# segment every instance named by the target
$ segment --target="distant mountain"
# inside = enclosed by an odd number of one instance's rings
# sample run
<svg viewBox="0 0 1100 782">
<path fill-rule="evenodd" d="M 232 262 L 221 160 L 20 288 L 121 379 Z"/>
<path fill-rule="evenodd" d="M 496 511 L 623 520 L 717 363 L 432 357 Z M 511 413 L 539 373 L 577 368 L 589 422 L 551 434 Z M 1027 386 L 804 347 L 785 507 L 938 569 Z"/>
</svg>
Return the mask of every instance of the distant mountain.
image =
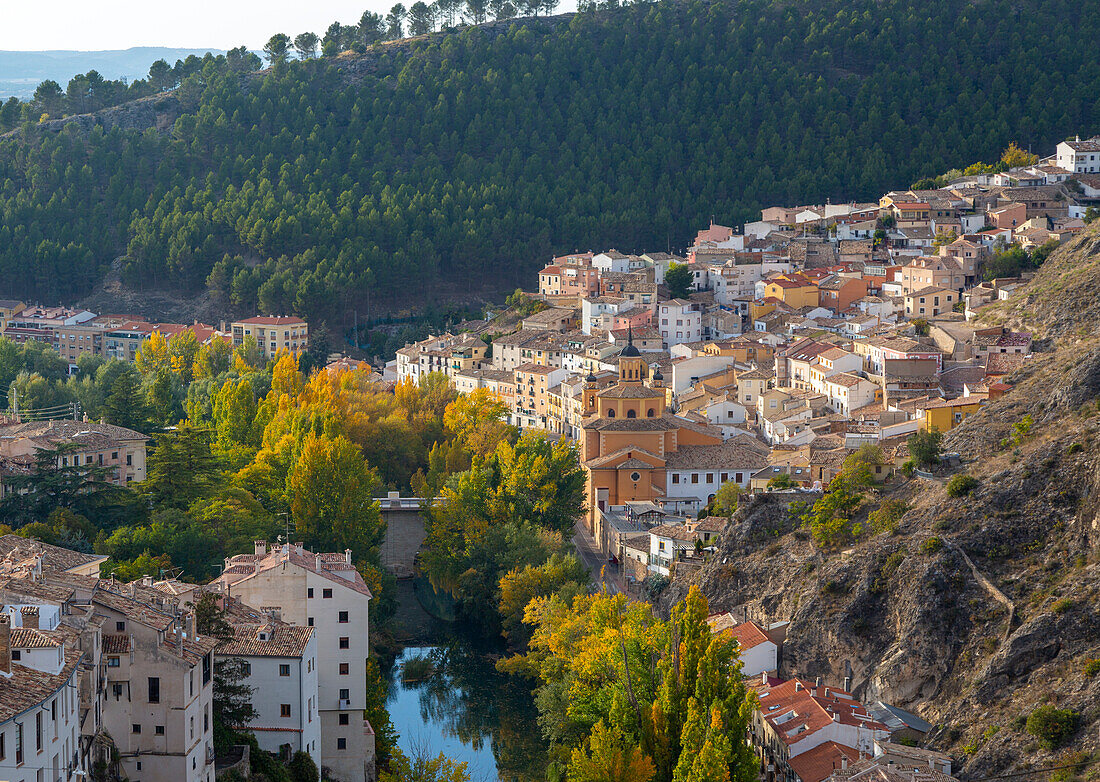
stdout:
<svg viewBox="0 0 1100 782">
<path fill-rule="evenodd" d="M 740 0 L 729 2 L 659 0 L 620 9 L 507 21 L 340 52 L 330 43 L 327 56 L 251 73 L 258 62 L 224 56 L 164 77 L 176 90 L 70 118 L 38 121 L 45 107 L 27 107 L 0 138 L 0 296 L 71 301 L 90 292 L 113 270 L 130 289 L 192 295 L 205 289 L 240 311 L 293 312 L 332 324 L 352 320 L 367 304 L 376 312 L 500 294 L 526 284 L 553 253 L 614 247 L 626 252 L 682 247 L 712 216 L 728 225 L 755 218 L 765 206 L 876 199 L 886 190 L 980 160 L 996 159 L 1010 142 L 1047 151 L 1068 135 L 1100 132 L 1100 59 L 1081 55 L 1086 42 L 1100 40 L 1100 4 L 1069 0 L 806 0 Z"/>
<path fill-rule="evenodd" d="M 153 62 L 163 59 L 172 64 L 191 55 L 202 56 L 209 52 L 221 55 L 225 50 L 213 49 L 184 49 L 160 47 L 134 47 L 123 50 L 86 51 L 64 50 L 34 51 L 0 51 L 0 99 L 6 100 L 11 95 L 25 100 L 31 98 L 38 84 L 47 79 L 54 79 L 63 89 L 74 75 L 96 70 L 106 79 L 123 79 L 132 80 L 144 78 Z"/>
</svg>

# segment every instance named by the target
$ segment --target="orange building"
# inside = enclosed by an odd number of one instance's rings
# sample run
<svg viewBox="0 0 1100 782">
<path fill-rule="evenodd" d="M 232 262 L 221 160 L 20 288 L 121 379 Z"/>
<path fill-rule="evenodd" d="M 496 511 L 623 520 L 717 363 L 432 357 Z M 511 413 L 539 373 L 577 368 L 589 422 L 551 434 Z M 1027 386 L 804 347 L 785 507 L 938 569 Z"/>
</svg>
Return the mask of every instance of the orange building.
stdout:
<svg viewBox="0 0 1100 782">
<path fill-rule="evenodd" d="M 597 541 L 604 539 L 604 531 L 599 528 L 601 511 L 632 501 L 659 501 L 666 497 L 666 460 L 684 445 L 722 445 L 722 433 L 711 427 L 674 416 L 667 411 L 663 378 L 658 369 L 651 374 L 646 361 L 631 341 L 620 355 L 618 362 L 619 377 L 616 384 L 603 390 L 597 388 L 596 378 L 590 375 L 582 395 L 586 416 L 581 431 L 581 456 L 587 477 L 588 527 Z"/>
</svg>

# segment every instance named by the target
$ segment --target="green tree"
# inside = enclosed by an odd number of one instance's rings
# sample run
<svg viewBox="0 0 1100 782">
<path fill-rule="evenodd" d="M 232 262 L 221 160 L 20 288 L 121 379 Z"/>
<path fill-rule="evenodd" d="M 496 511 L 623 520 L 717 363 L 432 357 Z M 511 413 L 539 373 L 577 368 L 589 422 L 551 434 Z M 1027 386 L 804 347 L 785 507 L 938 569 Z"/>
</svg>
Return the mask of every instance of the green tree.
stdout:
<svg viewBox="0 0 1100 782">
<path fill-rule="evenodd" d="M 728 481 L 720 486 L 715 495 L 712 505 L 712 512 L 718 515 L 730 517 L 737 511 L 739 499 L 744 491 L 740 485 L 735 481 Z"/>
<path fill-rule="evenodd" d="M 304 32 L 297 35 L 294 39 L 294 47 L 297 53 L 299 59 L 304 60 L 312 59 L 316 56 L 319 39 L 315 33 L 309 32 Z"/>
<path fill-rule="evenodd" d="M 185 421 L 176 430 L 155 435 L 148 459 L 147 477 L 138 487 L 142 494 L 149 498 L 154 507 L 162 508 L 171 507 L 185 509 L 197 500 L 211 495 L 224 479 L 211 449 L 209 431 L 197 428 Z"/>
<path fill-rule="evenodd" d="M 387 35 L 390 39 L 398 39 L 403 37 L 403 26 L 407 13 L 404 5 L 400 3 L 396 3 L 390 10 L 386 17 Z"/>
<path fill-rule="evenodd" d="M 938 463 L 941 450 L 942 433 L 934 429 L 922 429 L 910 436 L 907 440 L 907 444 L 911 458 L 920 466 L 931 467 Z"/>
<path fill-rule="evenodd" d="M 113 382 L 109 393 L 104 402 L 103 413 L 104 419 L 107 423 L 141 432 L 149 427 L 148 410 L 140 388 L 136 372 L 129 371 L 120 374 Z"/>
<path fill-rule="evenodd" d="M 670 264 L 665 276 L 665 284 L 669 287 L 670 295 L 674 298 L 687 298 L 690 294 L 691 289 L 693 285 L 693 274 L 690 268 L 685 264 L 679 264 L 674 262 Z"/>
<path fill-rule="evenodd" d="M 263 52 L 271 66 L 282 64 L 286 62 L 291 42 L 289 36 L 279 33 L 272 36 L 263 47 Z"/>
</svg>

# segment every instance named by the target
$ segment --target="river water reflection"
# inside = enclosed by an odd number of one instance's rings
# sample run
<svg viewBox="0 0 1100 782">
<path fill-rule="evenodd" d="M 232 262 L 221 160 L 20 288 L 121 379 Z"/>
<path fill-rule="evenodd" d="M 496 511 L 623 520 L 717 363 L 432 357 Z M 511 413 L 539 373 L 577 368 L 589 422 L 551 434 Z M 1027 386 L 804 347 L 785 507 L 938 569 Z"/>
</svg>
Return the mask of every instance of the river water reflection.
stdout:
<svg viewBox="0 0 1100 782">
<path fill-rule="evenodd" d="M 496 671 L 492 652 L 458 635 L 441 639 L 438 645 L 406 647 L 388 671 L 389 690 L 387 705 L 394 726 L 400 735 L 399 746 L 410 757 L 422 753 L 434 756 L 442 752 L 449 758 L 467 762 L 472 782 L 532 782 L 546 779 L 546 748 L 536 724 L 536 712 L 527 681 L 503 675 Z"/>
</svg>

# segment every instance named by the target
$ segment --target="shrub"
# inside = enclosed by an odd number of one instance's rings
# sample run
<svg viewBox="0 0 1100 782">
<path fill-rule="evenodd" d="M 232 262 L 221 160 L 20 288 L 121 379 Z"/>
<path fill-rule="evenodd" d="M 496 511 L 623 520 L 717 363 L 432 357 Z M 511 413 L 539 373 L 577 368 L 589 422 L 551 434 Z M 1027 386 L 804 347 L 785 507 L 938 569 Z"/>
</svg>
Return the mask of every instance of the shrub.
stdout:
<svg viewBox="0 0 1100 782">
<path fill-rule="evenodd" d="M 1077 713 L 1069 709 L 1059 709 L 1052 705 L 1047 704 L 1037 708 L 1028 717 L 1026 723 L 1026 729 L 1028 733 L 1036 737 L 1046 749 L 1055 749 L 1067 740 L 1074 732 L 1078 717 Z"/>
<path fill-rule="evenodd" d="M 1063 598 L 1054 602 L 1051 607 L 1053 612 L 1057 614 L 1063 614 L 1070 610 L 1075 604 L 1074 600 L 1067 598 Z"/>
<path fill-rule="evenodd" d="M 651 574 L 645 581 L 644 585 L 648 596 L 653 599 L 659 596 L 668 586 L 670 582 L 669 578 L 661 574 Z"/>
<path fill-rule="evenodd" d="M 1083 672 L 1086 677 L 1094 677 L 1100 674 L 1100 658 L 1091 658 L 1086 660 L 1083 666 Z"/>
<path fill-rule="evenodd" d="M 951 497 L 956 498 L 964 496 L 968 494 L 978 486 L 978 480 L 972 476 L 964 474 L 959 474 L 952 477 L 946 485 L 947 494 Z"/>
<path fill-rule="evenodd" d="M 923 542 L 920 547 L 920 551 L 925 554 L 933 554 L 939 552 L 944 546 L 943 539 L 937 536 L 933 536 Z"/>
<path fill-rule="evenodd" d="M 902 500 L 887 499 L 882 501 L 879 508 L 869 514 L 868 519 L 871 529 L 874 533 L 895 532 L 908 506 Z"/>
</svg>

